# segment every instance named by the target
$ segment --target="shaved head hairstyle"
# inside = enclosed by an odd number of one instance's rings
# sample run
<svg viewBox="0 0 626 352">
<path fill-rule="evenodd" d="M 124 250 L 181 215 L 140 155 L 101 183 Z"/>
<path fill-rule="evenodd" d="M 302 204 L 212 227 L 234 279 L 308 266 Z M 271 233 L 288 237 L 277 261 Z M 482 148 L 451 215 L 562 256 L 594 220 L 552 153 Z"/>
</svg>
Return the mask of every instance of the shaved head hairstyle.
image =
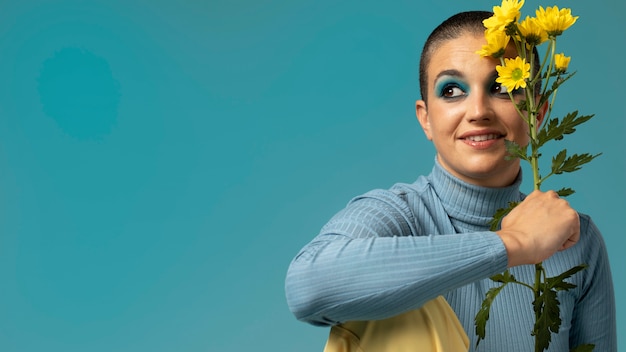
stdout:
<svg viewBox="0 0 626 352">
<path fill-rule="evenodd" d="M 427 102 L 428 77 L 427 72 L 431 58 L 436 50 L 440 48 L 445 42 L 455 39 L 467 34 L 483 36 L 486 29 L 482 22 L 494 14 L 488 11 L 468 11 L 458 13 L 450 17 L 444 21 L 432 31 L 425 43 L 421 54 L 419 66 L 419 76 L 420 94 L 423 100 Z M 535 65 L 535 72 L 540 68 L 538 51 L 534 47 Z"/>
</svg>

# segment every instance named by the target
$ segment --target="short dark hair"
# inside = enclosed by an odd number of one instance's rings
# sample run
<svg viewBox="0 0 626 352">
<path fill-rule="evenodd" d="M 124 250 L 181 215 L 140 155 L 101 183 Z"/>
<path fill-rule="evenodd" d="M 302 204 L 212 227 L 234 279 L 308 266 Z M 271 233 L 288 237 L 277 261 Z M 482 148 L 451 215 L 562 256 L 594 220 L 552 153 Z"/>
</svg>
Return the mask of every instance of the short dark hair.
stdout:
<svg viewBox="0 0 626 352">
<path fill-rule="evenodd" d="M 427 71 L 432 55 L 441 45 L 447 41 L 458 38 L 468 33 L 478 35 L 484 35 L 485 28 L 482 21 L 494 15 L 488 11 L 467 11 L 455 14 L 444 21 L 432 31 L 425 43 L 421 54 L 419 66 L 419 75 L 420 93 L 423 100 L 426 101 L 427 97 L 428 81 Z M 535 46 L 534 50 L 535 62 L 535 68 L 537 71 L 540 65 L 538 52 Z"/>
</svg>

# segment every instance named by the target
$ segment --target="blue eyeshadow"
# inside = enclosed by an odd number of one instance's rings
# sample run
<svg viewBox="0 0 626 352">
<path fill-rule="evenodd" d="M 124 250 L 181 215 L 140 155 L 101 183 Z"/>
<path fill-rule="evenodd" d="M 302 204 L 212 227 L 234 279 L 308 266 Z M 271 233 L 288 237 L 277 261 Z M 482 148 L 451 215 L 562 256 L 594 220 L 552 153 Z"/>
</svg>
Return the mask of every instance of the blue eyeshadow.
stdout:
<svg viewBox="0 0 626 352">
<path fill-rule="evenodd" d="M 451 78 L 445 78 L 438 81 L 435 88 L 435 92 L 437 96 L 443 96 L 443 90 L 447 87 L 457 87 L 467 94 L 469 91 L 469 86 L 460 80 L 455 78 L 449 77 Z"/>
</svg>

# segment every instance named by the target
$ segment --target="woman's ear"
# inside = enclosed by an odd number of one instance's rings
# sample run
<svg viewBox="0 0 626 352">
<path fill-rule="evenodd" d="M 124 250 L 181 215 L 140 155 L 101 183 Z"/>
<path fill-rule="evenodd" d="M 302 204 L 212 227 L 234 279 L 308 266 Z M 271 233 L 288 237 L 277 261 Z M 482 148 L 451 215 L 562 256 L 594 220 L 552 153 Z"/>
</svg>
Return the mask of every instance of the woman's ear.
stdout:
<svg viewBox="0 0 626 352">
<path fill-rule="evenodd" d="M 430 121 L 429 120 L 426 104 L 426 102 L 422 100 L 416 100 L 416 115 L 419 122 L 428 140 L 432 140 Z"/>
<path fill-rule="evenodd" d="M 537 119 L 537 129 L 538 131 L 541 127 L 547 112 L 549 105 L 547 101 L 541 106 L 541 107 L 538 112 Z"/>
</svg>

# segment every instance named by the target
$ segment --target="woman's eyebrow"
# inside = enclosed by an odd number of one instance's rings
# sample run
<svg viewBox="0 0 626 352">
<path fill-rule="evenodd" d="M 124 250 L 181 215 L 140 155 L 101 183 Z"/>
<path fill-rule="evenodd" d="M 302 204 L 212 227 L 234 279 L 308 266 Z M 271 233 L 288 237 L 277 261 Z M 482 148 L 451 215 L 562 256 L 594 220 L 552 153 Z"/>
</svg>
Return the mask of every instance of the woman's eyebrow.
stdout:
<svg viewBox="0 0 626 352">
<path fill-rule="evenodd" d="M 498 77 L 498 72 L 494 70 L 492 74 L 489 77 L 489 82 L 495 82 L 495 81 Z"/>
<path fill-rule="evenodd" d="M 450 70 L 445 70 L 438 73 L 434 80 L 435 81 L 436 81 L 442 77 L 445 76 L 449 76 L 464 77 L 464 76 L 460 71 L 453 69 L 448 69 Z"/>
</svg>

